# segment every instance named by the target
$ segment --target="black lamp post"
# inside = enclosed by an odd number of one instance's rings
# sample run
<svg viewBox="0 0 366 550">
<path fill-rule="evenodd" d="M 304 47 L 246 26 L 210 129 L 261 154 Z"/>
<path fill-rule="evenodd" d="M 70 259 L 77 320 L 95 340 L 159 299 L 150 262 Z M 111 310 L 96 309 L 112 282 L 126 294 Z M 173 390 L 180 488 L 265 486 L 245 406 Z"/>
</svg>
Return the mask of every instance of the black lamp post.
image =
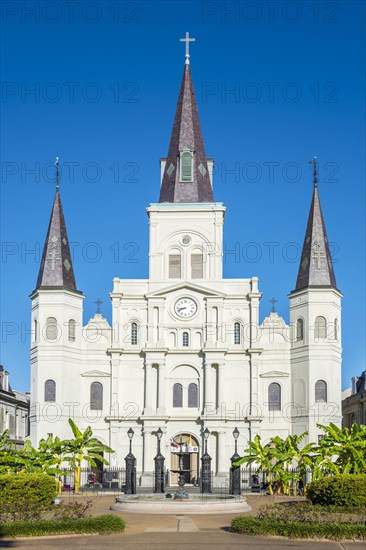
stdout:
<svg viewBox="0 0 366 550">
<path fill-rule="evenodd" d="M 235 451 L 231 459 L 230 482 L 231 487 L 230 488 L 230 493 L 234 495 L 241 495 L 241 475 L 240 466 L 234 466 L 234 462 L 236 462 L 240 457 L 237 451 L 237 441 L 240 433 L 237 427 L 234 428 L 233 434 L 235 442 Z"/>
<path fill-rule="evenodd" d="M 211 478 L 211 458 L 207 451 L 207 445 L 208 439 L 210 435 L 210 431 L 206 428 L 203 433 L 204 439 L 204 453 L 201 459 L 202 463 L 201 474 L 202 479 L 201 480 L 201 493 L 212 493 Z"/>
<path fill-rule="evenodd" d="M 131 427 L 127 432 L 129 439 L 129 454 L 125 457 L 126 471 L 126 485 L 125 494 L 136 494 L 136 459 L 132 452 L 132 439 L 134 435 L 134 431 Z"/>
<path fill-rule="evenodd" d="M 155 468 L 154 491 L 156 493 L 164 493 L 164 463 L 165 459 L 161 452 L 161 441 L 163 433 L 162 428 L 161 430 L 160 426 L 157 432 L 158 445 L 157 454 L 154 459 L 155 463 Z"/>
</svg>

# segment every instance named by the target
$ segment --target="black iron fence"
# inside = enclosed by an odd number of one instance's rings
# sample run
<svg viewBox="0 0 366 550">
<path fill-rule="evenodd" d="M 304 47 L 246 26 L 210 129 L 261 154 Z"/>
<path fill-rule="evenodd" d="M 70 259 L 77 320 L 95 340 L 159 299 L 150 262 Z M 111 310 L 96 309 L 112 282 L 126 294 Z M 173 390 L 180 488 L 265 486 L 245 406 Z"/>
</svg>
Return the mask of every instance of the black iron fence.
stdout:
<svg viewBox="0 0 366 550">
<path fill-rule="evenodd" d="M 269 492 L 270 485 L 274 493 L 281 492 L 283 489 L 283 484 L 276 473 L 272 472 L 260 471 L 258 469 L 251 467 L 241 467 L 241 491 L 256 493 Z M 295 468 L 289 468 L 286 472 L 290 478 L 288 482 L 289 493 L 301 495 L 304 493 L 304 487 L 311 481 L 312 473 L 310 468 L 303 472 Z"/>
<path fill-rule="evenodd" d="M 124 468 L 109 468 L 105 469 L 91 468 L 82 468 L 80 474 L 80 491 L 86 490 L 101 491 L 123 491 L 125 486 L 126 478 L 126 473 Z M 63 491 L 74 491 L 74 473 L 68 473 L 62 476 L 63 484 Z"/>
</svg>

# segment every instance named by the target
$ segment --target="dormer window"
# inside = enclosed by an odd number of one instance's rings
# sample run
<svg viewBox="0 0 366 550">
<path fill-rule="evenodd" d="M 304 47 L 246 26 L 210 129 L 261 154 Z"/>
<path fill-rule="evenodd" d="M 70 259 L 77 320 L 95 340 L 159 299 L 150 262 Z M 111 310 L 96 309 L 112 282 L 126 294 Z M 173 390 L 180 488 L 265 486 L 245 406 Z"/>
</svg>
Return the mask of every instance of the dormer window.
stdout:
<svg viewBox="0 0 366 550">
<path fill-rule="evenodd" d="M 193 182 L 193 153 L 190 149 L 185 149 L 180 152 L 180 182 Z"/>
</svg>

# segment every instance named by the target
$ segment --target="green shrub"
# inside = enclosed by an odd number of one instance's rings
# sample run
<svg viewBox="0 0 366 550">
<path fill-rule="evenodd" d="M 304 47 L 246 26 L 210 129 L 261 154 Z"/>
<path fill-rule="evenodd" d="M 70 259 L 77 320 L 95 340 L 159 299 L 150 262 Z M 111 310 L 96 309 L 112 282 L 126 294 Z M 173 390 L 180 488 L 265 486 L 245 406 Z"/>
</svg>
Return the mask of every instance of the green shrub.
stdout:
<svg viewBox="0 0 366 550">
<path fill-rule="evenodd" d="M 281 503 L 261 506 L 257 514 L 257 518 L 269 520 L 278 520 L 282 522 L 291 522 L 295 521 L 304 522 L 313 522 L 317 523 L 326 522 L 346 522 L 365 521 L 366 516 L 364 508 L 346 508 L 342 507 L 313 505 L 308 501 L 291 501 Z"/>
<path fill-rule="evenodd" d="M 307 489 L 307 496 L 313 504 L 319 504 L 324 506 L 333 505 L 341 507 L 359 507 L 366 506 L 366 475 L 346 474 L 331 476 L 321 478 L 310 483 Z"/>
<path fill-rule="evenodd" d="M 44 474 L 24 474 L 14 475 L 0 475 L 0 518 L 3 522 L 7 519 L 37 519 L 42 511 L 48 509 L 54 501 L 56 494 L 56 485 L 54 477 Z"/>
<path fill-rule="evenodd" d="M 250 516 L 240 516 L 233 519 L 231 525 L 232 530 L 242 534 L 257 535 L 272 535 L 283 536 L 291 538 L 322 538 L 334 540 L 342 540 L 346 539 L 357 540 L 366 540 L 366 528 L 364 523 L 350 523 L 346 522 L 334 523 L 330 522 L 310 523 L 295 521 L 284 522 L 272 519 L 262 519 Z"/>
<path fill-rule="evenodd" d="M 122 518 L 109 514 L 91 518 L 73 519 L 59 521 L 53 520 L 26 521 L 0 524 L 0 537 L 40 536 L 43 535 L 67 533 L 70 534 L 93 533 L 103 533 L 122 532 L 125 528 L 125 522 Z"/>
<path fill-rule="evenodd" d="M 91 515 L 87 513 L 91 507 L 93 503 L 92 499 L 87 499 L 86 502 L 73 502 L 65 504 L 63 503 L 59 504 L 55 509 L 53 519 L 58 520 L 64 520 L 84 518 Z"/>
</svg>

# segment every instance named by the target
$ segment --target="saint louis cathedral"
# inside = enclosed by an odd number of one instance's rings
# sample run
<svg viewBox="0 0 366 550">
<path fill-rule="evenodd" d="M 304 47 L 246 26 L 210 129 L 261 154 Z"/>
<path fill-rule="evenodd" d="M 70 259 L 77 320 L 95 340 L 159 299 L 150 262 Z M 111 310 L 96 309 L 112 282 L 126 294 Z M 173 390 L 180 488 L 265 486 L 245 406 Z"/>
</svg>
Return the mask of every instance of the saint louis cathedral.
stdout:
<svg viewBox="0 0 366 550">
<path fill-rule="evenodd" d="M 156 430 L 163 430 L 161 448 L 167 469 L 177 468 L 176 441 L 185 443 L 185 469 L 191 470 L 189 482 L 198 476 L 204 441 L 203 432 L 207 427 L 210 433 L 207 443 L 215 481 L 220 482 L 227 478 L 234 447 L 233 429 L 237 426 L 239 452 L 259 433 L 265 443 L 272 436 L 309 432 L 308 440 L 317 441 L 321 432 L 315 424 L 334 422 L 341 426 L 341 294 L 337 288 L 318 191 L 315 159 L 313 193 L 297 279 L 289 296 L 290 324 L 273 311 L 260 324 L 259 317 L 261 294 L 258 278 L 223 279 L 222 250 L 226 206 L 214 199 L 212 182 L 213 160 L 206 155 L 187 52 L 167 158 L 161 159 L 160 201 L 147 207 L 149 226 L 149 279 L 127 279 L 115 277 L 110 295 L 112 306 L 112 326 L 99 311 L 83 325 L 83 294 L 76 284 L 58 181 L 36 286 L 32 294 L 31 395 L 31 440 L 35 445 L 49 434 L 63 438 L 71 437 L 67 418 L 72 417 L 81 429 L 92 426 L 93 434 L 116 451 L 108 458 L 111 466 L 122 467 L 129 448 L 128 429 L 134 429 L 133 448 L 140 483 L 152 477 L 157 446 Z"/>
</svg>

